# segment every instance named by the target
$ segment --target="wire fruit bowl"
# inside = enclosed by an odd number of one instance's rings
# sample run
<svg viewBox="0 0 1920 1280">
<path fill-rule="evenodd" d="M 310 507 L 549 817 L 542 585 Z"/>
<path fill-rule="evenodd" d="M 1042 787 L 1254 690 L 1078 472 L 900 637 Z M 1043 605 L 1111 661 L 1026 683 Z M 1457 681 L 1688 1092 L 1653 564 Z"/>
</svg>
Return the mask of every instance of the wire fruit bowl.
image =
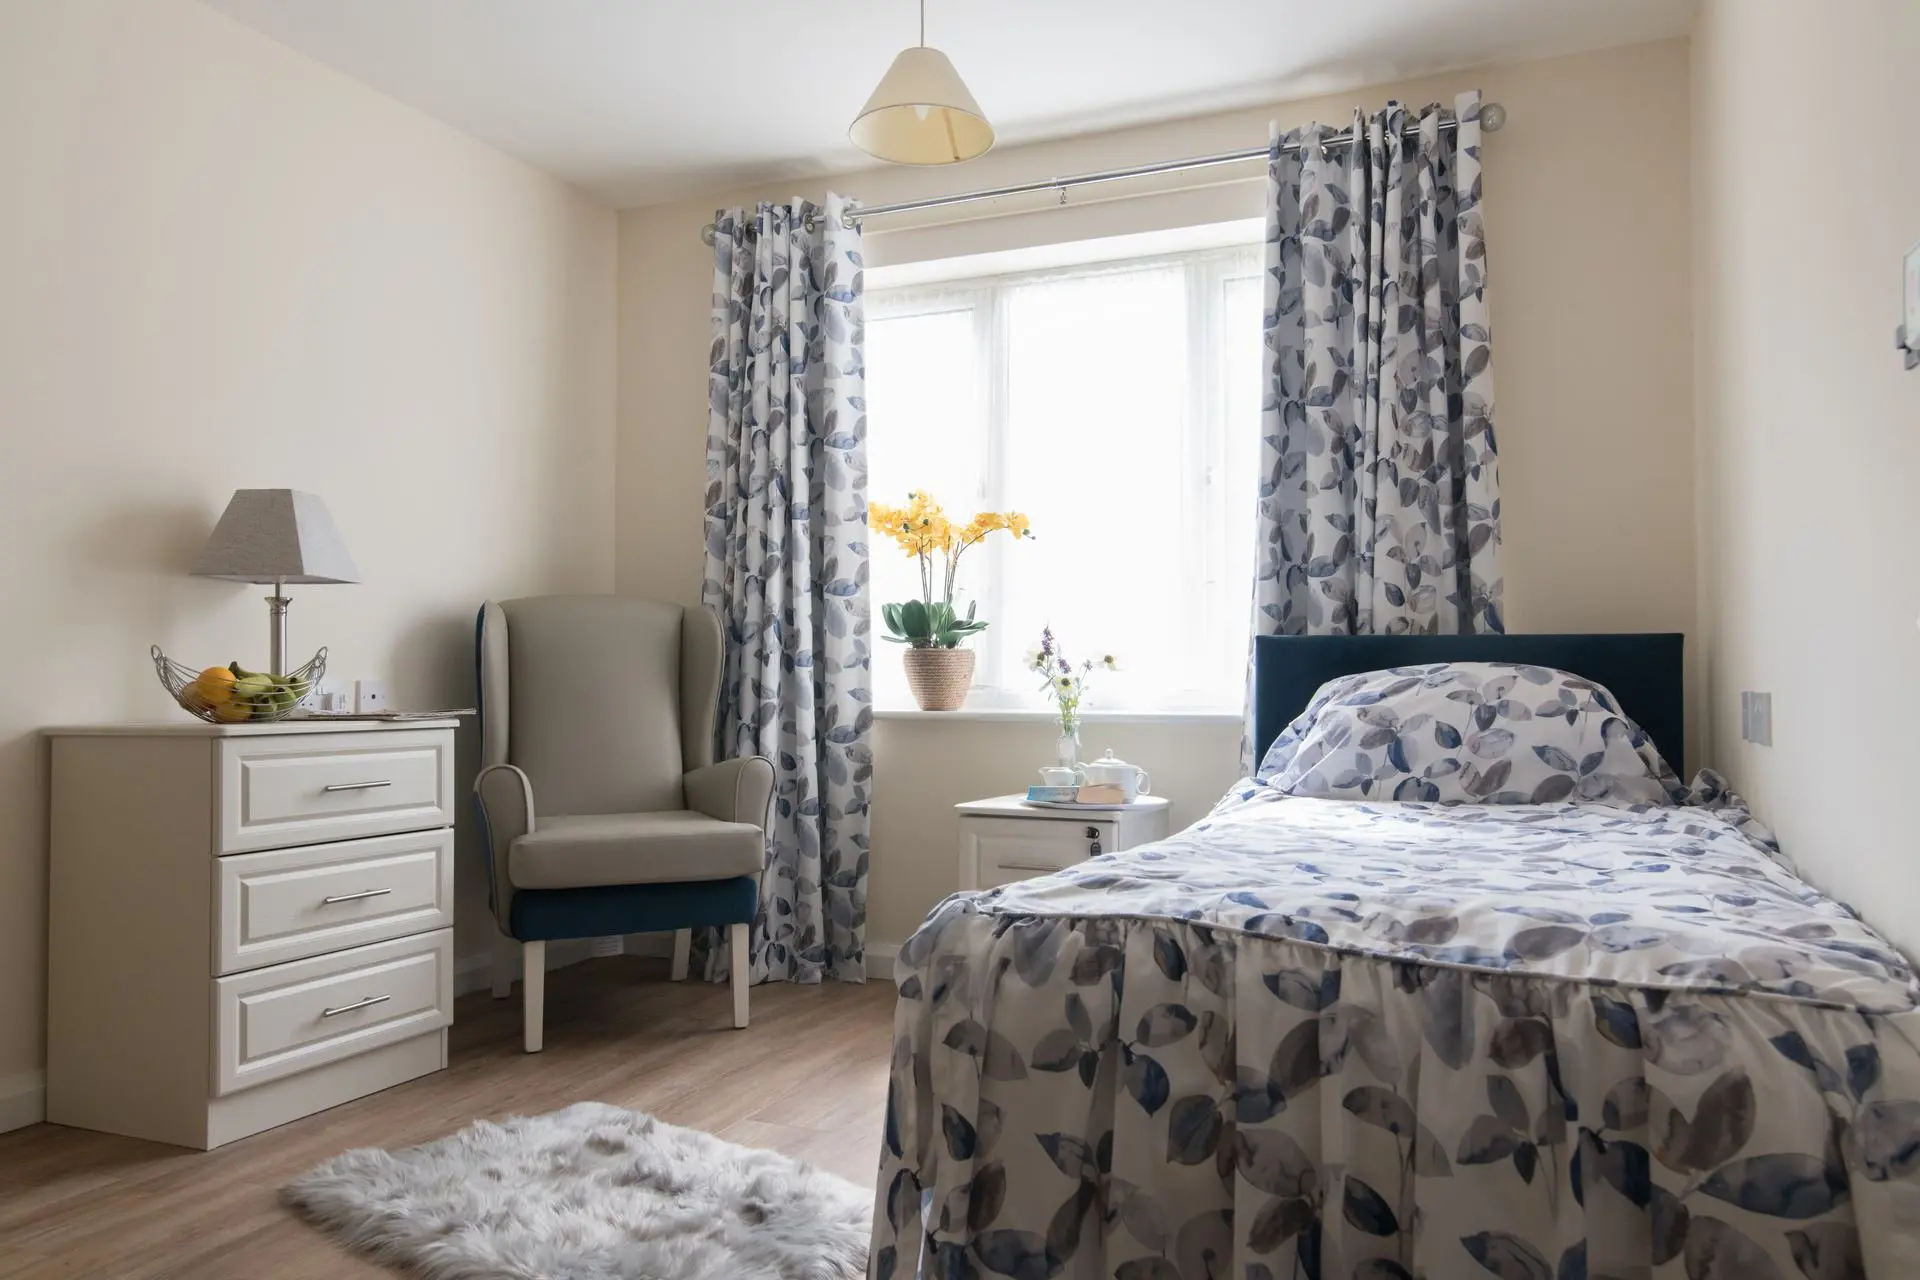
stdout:
<svg viewBox="0 0 1920 1280">
<path fill-rule="evenodd" d="M 161 682 L 180 707 L 206 722 L 218 724 L 279 721 L 290 715 L 311 693 L 325 673 L 327 649 L 322 646 L 311 660 L 285 676 L 253 672 L 237 665 L 196 670 L 171 659 L 156 645 L 149 650 Z"/>
</svg>

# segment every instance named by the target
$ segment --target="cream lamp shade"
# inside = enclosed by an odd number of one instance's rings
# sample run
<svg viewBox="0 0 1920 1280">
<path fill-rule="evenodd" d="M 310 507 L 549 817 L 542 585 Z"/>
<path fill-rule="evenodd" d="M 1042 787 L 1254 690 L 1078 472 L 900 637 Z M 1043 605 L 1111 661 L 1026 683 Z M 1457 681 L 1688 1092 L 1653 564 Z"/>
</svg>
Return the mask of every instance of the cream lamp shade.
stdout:
<svg viewBox="0 0 1920 1280">
<path fill-rule="evenodd" d="M 192 575 L 241 582 L 274 584 L 274 594 L 266 599 L 270 611 L 269 670 L 274 675 L 286 675 L 286 623 L 288 603 L 282 590 L 285 584 L 335 584 L 359 582 L 359 574 L 322 500 L 317 495 L 289 489 L 243 489 L 236 490 L 192 569 Z"/>
<path fill-rule="evenodd" d="M 995 133 L 945 53 L 923 45 L 902 50 L 848 131 L 850 140 L 863 151 L 887 162 L 912 165 L 939 165 L 971 160 L 992 148 Z"/>
</svg>

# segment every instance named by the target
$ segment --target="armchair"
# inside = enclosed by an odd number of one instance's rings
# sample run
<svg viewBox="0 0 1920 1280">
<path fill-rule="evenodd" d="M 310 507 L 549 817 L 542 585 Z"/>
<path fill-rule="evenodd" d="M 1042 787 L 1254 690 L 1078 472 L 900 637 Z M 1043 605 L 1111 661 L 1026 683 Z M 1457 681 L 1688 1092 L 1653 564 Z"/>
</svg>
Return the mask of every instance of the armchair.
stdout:
<svg viewBox="0 0 1920 1280">
<path fill-rule="evenodd" d="M 720 623 L 711 611 L 634 598 L 584 595 L 536 597 L 484 604 L 477 625 L 483 762 L 474 786 L 489 865 L 491 906 L 502 934 L 521 945 L 525 1050 L 542 1048 L 546 941 L 639 932 L 674 931 L 673 979 L 685 978 L 692 927 L 727 925 L 731 939 L 734 1026 L 748 1022 L 748 929 L 756 910 L 774 774 L 762 757 L 715 761 L 715 732 L 724 649 Z M 494 995 L 510 994 L 510 975 L 496 968 Z"/>
</svg>

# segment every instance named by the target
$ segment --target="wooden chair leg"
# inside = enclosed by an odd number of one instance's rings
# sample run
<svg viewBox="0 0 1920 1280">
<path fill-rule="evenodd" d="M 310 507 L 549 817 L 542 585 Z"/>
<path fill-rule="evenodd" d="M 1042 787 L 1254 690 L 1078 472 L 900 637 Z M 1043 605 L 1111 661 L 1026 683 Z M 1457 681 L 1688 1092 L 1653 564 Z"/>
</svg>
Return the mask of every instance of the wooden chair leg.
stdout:
<svg viewBox="0 0 1920 1280">
<path fill-rule="evenodd" d="M 523 976 L 524 1050 L 528 1053 L 540 1052 L 543 1046 L 543 1014 L 545 979 L 545 941 L 530 941 L 522 944 Z"/>
<path fill-rule="evenodd" d="M 679 929 L 674 932 L 670 978 L 673 982 L 686 980 L 689 970 L 692 929 Z"/>
<path fill-rule="evenodd" d="M 745 1029 L 748 1025 L 748 997 L 750 978 L 750 962 L 748 952 L 749 924 L 737 923 L 730 926 L 731 962 L 731 982 L 733 997 L 733 1024 L 736 1029 Z"/>
</svg>

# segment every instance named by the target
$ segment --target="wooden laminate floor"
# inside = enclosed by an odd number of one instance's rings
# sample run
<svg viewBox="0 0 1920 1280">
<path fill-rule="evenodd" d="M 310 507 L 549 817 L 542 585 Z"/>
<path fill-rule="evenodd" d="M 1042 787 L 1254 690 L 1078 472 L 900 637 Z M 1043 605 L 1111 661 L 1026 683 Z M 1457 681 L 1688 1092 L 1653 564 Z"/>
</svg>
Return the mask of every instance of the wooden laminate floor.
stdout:
<svg viewBox="0 0 1920 1280">
<path fill-rule="evenodd" d="M 312 1165 L 349 1147 L 409 1145 L 447 1134 L 477 1119 L 548 1111 L 585 1099 L 631 1107 L 744 1144 L 776 1149 L 871 1187 L 876 1173 L 890 1046 L 893 984 L 755 987 L 750 1029 L 733 1031 L 726 988 L 665 981 L 665 961 L 621 957 L 584 962 L 549 976 L 545 1052 L 521 1053 L 519 997 L 496 1002 L 484 991 L 458 1001 L 448 1070 L 206 1153 L 46 1124 L 0 1135 L 0 1277 L 164 1277 L 181 1280 L 263 1280 L 299 1277 L 393 1277 L 393 1272 L 349 1255 L 277 1205 L 277 1187 Z"/>
</svg>

